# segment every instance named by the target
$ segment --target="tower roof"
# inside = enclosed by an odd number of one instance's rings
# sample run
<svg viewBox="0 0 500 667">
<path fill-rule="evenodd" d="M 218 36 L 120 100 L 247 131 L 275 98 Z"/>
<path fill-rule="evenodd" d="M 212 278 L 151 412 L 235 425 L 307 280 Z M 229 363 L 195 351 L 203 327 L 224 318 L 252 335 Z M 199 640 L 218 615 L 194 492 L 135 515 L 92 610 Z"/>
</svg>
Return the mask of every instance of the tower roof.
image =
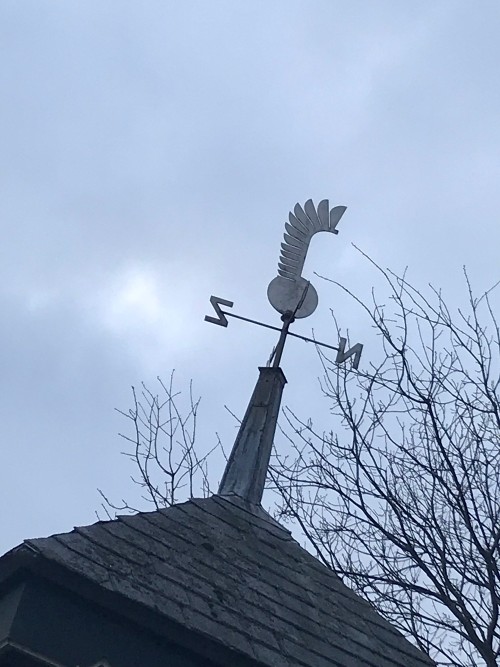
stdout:
<svg viewBox="0 0 500 667">
<path fill-rule="evenodd" d="M 131 605 L 148 611 L 152 617 L 172 623 L 183 630 L 229 649 L 234 655 L 233 664 L 290 667 L 427 667 L 433 663 L 360 598 L 342 583 L 339 577 L 305 550 L 259 506 L 248 503 L 237 496 L 215 496 L 205 499 L 196 499 L 158 511 L 122 517 L 46 538 L 28 540 L 0 560 L 0 576 L 7 560 L 11 565 L 18 559 L 36 570 L 66 572 L 83 585 L 98 587 L 120 601 L 123 609 Z"/>
</svg>

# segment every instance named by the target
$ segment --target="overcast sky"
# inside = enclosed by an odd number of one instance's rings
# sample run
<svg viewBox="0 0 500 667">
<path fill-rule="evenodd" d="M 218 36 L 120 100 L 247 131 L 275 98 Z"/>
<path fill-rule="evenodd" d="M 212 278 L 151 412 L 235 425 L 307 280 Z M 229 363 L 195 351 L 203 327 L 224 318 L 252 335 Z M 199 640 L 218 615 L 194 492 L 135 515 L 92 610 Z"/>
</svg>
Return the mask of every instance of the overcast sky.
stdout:
<svg viewBox="0 0 500 667">
<path fill-rule="evenodd" d="M 355 243 L 379 262 L 398 271 L 407 266 L 413 283 L 441 285 L 454 303 L 462 298 L 461 266 L 466 264 L 478 292 L 499 279 L 500 72 L 500 4 L 495 0 L 391 0 L 182 0 L 85 0 L 1 0 L 0 9 L 0 218 L 1 385 L 0 553 L 29 537 L 43 536 L 93 522 L 100 503 L 98 486 L 115 499 L 136 497 L 118 433 L 128 427 L 114 409 L 131 407 L 130 386 L 176 371 L 181 389 L 191 378 L 202 397 L 198 438 L 212 444 L 217 430 L 229 450 L 236 427 L 224 404 L 240 416 L 275 341 L 274 333 L 232 320 L 227 330 L 204 323 L 211 293 L 235 301 L 234 312 L 278 325 L 280 320 L 266 300 L 266 286 L 275 275 L 284 222 L 292 205 L 311 198 L 348 206 L 337 235 L 316 236 L 304 271 L 319 292 L 320 304 L 314 316 L 296 324 L 294 330 L 336 344 L 330 309 L 356 342 L 368 340 L 367 324 L 356 309 L 339 299 L 338 290 L 314 277 L 314 270 L 368 294 L 377 277 L 351 244 Z M 296 410 L 328 417 L 328 407 L 316 386 L 321 367 L 312 346 L 290 340 L 282 364 L 288 379 L 284 401 Z"/>
</svg>

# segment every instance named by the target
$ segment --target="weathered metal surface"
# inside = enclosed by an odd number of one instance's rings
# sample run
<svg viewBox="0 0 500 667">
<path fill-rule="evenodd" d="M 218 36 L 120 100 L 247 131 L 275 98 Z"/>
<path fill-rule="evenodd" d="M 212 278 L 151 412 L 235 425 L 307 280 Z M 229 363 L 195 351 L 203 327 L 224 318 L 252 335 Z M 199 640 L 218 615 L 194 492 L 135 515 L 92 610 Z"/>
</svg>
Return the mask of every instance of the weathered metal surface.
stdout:
<svg viewBox="0 0 500 667">
<path fill-rule="evenodd" d="M 219 494 L 224 495 L 235 494 L 249 502 L 256 505 L 260 504 L 268 471 L 268 467 L 281 401 L 282 394 L 286 379 L 281 369 L 264 367 L 259 369 L 259 376 L 254 390 L 234 444 L 219 489 Z"/>
</svg>

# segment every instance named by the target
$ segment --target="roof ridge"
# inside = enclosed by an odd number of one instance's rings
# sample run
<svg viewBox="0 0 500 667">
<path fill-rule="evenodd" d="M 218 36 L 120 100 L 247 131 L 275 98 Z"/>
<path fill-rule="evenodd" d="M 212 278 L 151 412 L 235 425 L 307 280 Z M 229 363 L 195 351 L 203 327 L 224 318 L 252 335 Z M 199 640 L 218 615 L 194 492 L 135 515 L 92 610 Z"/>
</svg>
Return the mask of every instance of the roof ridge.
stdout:
<svg viewBox="0 0 500 667">
<path fill-rule="evenodd" d="M 249 515 L 254 519 L 258 519 L 263 528 L 281 539 L 290 540 L 294 540 L 291 531 L 283 526 L 277 521 L 260 505 L 255 505 L 247 502 L 237 495 L 223 495 L 215 494 L 211 497 L 216 503 L 224 507 L 226 503 L 237 508 Z"/>
</svg>

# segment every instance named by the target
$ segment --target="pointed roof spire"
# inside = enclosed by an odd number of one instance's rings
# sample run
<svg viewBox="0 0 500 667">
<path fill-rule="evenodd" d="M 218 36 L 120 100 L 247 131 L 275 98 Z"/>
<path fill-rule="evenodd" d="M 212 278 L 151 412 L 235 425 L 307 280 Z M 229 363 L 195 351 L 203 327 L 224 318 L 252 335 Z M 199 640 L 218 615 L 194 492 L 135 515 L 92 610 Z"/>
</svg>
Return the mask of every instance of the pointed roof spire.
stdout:
<svg viewBox="0 0 500 667">
<path fill-rule="evenodd" d="M 233 447 L 218 492 L 221 496 L 236 495 L 254 505 L 259 505 L 262 499 L 281 402 L 282 394 L 286 379 L 280 367 L 260 367 L 258 379 Z"/>
</svg>

